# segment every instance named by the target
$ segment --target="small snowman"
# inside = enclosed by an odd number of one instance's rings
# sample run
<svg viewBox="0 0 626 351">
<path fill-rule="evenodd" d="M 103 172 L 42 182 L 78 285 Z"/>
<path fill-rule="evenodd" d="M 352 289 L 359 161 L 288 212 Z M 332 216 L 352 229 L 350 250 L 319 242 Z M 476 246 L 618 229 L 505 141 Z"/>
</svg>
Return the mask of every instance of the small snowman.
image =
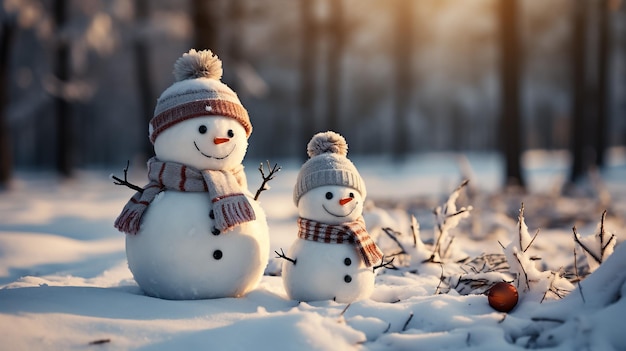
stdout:
<svg viewBox="0 0 626 351">
<path fill-rule="evenodd" d="M 263 274 L 269 255 L 269 237 L 265 214 L 248 190 L 242 163 L 252 128 L 248 114 L 235 93 L 220 81 L 222 74 L 222 63 L 210 50 L 198 51 L 192 49 L 175 62 L 173 73 L 177 81 L 163 92 L 158 99 L 154 115 L 149 124 L 149 136 L 157 155 L 148 161 L 148 184 L 131 198 L 115 222 L 115 227 L 126 234 L 126 251 L 129 267 L 137 283 L 147 295 L 167 299 L 198 299 L 242 296 L 255 287 Z"/>
<path fill-rule="evenodd" d="M 383 254 L 368 234 L 362 215 L 366 190 L 365 185 L 359 173 L 351 161 L 346 157 L 348 148 L 345 139 L 337 133 L 330 131 L 314 135 L 307 147 L 307 152 L 310 158 L 302 167 L 298 175 L 293 195 L 293 200 L 298 210 L 298 237 L 286 254 L 276 252 L 279 258 L 283 258 L 282 275 L 285 290 L 291 299 L 303 301 L 334 300 L 338 302 L 348 302 L 368 298 L 374 289 L 375 269 L 383 266 Z"/>
</svg>

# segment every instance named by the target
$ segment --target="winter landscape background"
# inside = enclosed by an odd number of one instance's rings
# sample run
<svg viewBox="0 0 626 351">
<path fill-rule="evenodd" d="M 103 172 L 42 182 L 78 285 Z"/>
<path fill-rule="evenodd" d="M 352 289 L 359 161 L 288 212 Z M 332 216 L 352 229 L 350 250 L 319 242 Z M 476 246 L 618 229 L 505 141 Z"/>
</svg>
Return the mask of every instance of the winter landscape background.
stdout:
<svg viewBox="0 0 626 351">
<path fill-rule="evenodd" d="M 382 350 L 517 350 L 527 348 L 619 350 L 626 346 L 620 322 L 626 310 L 624 301 L 626 253 L 624 249 L 626 210 L 626 157 L 623 150 L 614 150 L 598 184 L 587 189 L 590 196 L 564 197 L 552 190 L 564 182 L 568 161 L 559 154 L 536 152 L 525 155 L 525 170 L 529 179 L 530 194 L 502 193 L 497 185 L 502 179 L 500 158 L 492 154 L 475 154 L 459 159 L 457 154 L 430 154 L 414 157 L 399 168 L 390 158 L 353 158 L 367 185 L 370 201 L 364 214 L 370 231 L 386 254 L 398 253 L 399 247 L 382 230 L 385 226 L 402 233 L 396 237 L 407 253 L 396 257 L 398 270 L 384 270 L 378 275 L 373 298 L 348 305 L 327 301 L 300 304 L 287 298 L 279 276 L 281 260 L 272 258 L 259 287 L 243 298 L 190 301 L 167 301 L 143 295 L 128 270 L 124 249 L 124 235 L 112 228 L 112 222 L 131 193 L 127 188 L 113 185 L 105 171 L 80 171 L 71 182 L 49 174 L 18 172 L 12 191 L 3 193 L 0 199 L 0 331 L 4 350 L 84 349 L 225 349 Z M 520 302 L 508 315 L 491 309 L 483 292 L 490 283 L 502 280 L 512 281 L 500 244 L 507 246 L 518 234 L 517 218 L 522 200 L 525 207 L 525 220 L 531 234 L 541 228 L 532 250 L 539 268 L 574 280 L 574 249 L 584 285 L 584 304 L 578 291 L 559 291 L 563 299 L 538 288 L 520 295 Z M 272 251 L 288 247 L 295 238 L 297 212 L 290 199 L 299 163 L 284 161 L 283 168 L 260 199 L 269 219 Z M 459 208 L 472 206 L 469 217 L 461 220 L 457 228 L 449 231 L 456 238 L 451 245 L 452 255 L 437 263 L 421 263 L 431 251 L 436 229 L 432 208 L 443 204 L 466 172 L 471 180 L 456 202 Z M 614 233 L 619 243 L 614 254 L 590 276 L 584 252 L 574 244 L 572 226 L 585 238 L 593 238 L 605 209 L 607 238 Z M 421 250 L 414 246 L 410 228 L 410 213 L 420 222 L 419 239 L 425 243 Z M 252 160 L 245 163 L 251 190 L 259 186 L 261 178 Z M 141 182 L 144 173 L 131 170 L 131 181 Z M 493 257 L 493 261 L 485 266 L 485 257 Z"/>
<path fill-rule="evenodd" d="M 619 0 L 517 0 L 425 1 L 301 0 L 129 1 L 3 0 L 1 9 L 0 90 L 0 350 L 241 349 L 364 350 L 513 350 L 536 348 L 563 350 L 626 350 L 622 321 L 626 308 L 626 130 L 626 4 Z M 169 301 L 144 296 L 127 268 L 123 235 L 111 225 L 132 193 L 128 188 L 113 185 L 109 174 L 120 176 L 128 159 L 132 183 L 146 183 L 145 159 L 151 155 L 146 129 L 157 96 L 173 82 L 172 64 L 184 51 L 200 46 L 212 48 L 224 60 L 225 82 L 237 92 L 251 115 L 253 130 L 245 164 L 251 192 L 261 184 L 258 165 L 268 159 L 283 168 L 259 199 L 268 216 L 272 251 L 288 247 L 295 238 L 297 213 L 290 196 L 311 135 L 332 128 L 347 137 L 350 158 L 362 174 L 369 192 L 364 219 L 385 254 L 395 257 L 395 269 L 381 269 L 372 298 L 347 305 L 328 301 L 301 303 L 287 299 L 280 277 L 280 259 L 271 258 L 259 287 L 245 297 L 195 301 Z M 512 282 L 520 291 L 520 301 L 510 313 L 498 312 L 489 306 L 485 291 L 498 280 Z M 443 225 L 433 211 L 446 206 L 466 210 L 456 225 Z M 429 260 L 443 231 L 446 249 Z M 531 246 L 520 238 L 517 262 L 514 257 L 516 238 L 535 236 Z M 465 178 L 469 181 L 452 203 L 448 198 Z M 527 232 L 518 223 L 522 205 Z M 575 238 L 592 249 L 585 251 Z"/>
</svg>

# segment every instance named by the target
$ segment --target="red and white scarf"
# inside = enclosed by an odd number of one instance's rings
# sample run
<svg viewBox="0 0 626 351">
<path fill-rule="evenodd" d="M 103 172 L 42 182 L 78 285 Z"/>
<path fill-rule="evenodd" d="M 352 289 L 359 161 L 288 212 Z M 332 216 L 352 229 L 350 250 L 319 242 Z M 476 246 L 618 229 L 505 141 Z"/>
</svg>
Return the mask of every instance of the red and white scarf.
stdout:
<svg viewBox="0 0 626 351">
<path fill-rule="evenodd" d="M 349 243 L 355 245 L 358 253 L 360 255 L 367 267 L 371 267 L 380 261 L 383 256 L 382 252 L 371 238 L 366 229 L 363 217 L 359 217 L 357 220 L 336 225 L 328 224 L 299 217 L 297 222 L 299 227 L 298 236 L 305 240 L 327 243 Z"/>
<path fill-rule="evenodd" d="M 181 164 L 173 162 L 163 162 L 154 157 L 148 161 L 148 177 L 151 181 L 143 188 L 143 192 L 137 192 L 128 202 L 116 220 L 114 225 L 118 230 L 130 234 L 135 234 L 139 231 L 142 217 L 145 211 L 157 194 L 164 190 L 170 190 L 196 192 L 208 192 L 213 206 L 215 227 L 221 231 L 227 231 L 233 229 L 236 225 L 257 219 L 247 197 L 243 194 L 242 189 L 248 188 L 242 164 L 230 171 L 214 170 L 200 170 Z"/>
</svg>

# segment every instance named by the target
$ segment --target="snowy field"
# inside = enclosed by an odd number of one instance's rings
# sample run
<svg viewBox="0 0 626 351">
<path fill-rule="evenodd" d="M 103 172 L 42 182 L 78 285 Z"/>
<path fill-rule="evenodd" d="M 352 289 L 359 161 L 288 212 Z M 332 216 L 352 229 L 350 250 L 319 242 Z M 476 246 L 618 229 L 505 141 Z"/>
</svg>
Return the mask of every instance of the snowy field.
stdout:
<svg viewBox="0 0 626 351">
<path fill-rule="evenodd" d="M 196 349 L 251 350 L 517 350 L 527 348 L 545 348 L 559 350 L 625 350 L 626 280 L 626 245 L 620 245 L 626 238 L 626 153 L 618 148 L 611 152 L 608 168 L 591 176 L 592 182 L 568 198 L 558 195 L 567 171 L 567 160 L 562 153 L 528 152 L 524 160 L 531 194 L 501 193 L 500 158 L 490 155 L 427 154 L 413 157 L 398 165 L 386 157 L 352 158 L 369 188 L 365 216 L 368 228 L 388 257 L 395 257 L 395 269 L 380 269 L 372 298 L 347 305 L 329 301 L 301 303 L 287 299 L 280 276 L 280 260 L 272 256 L 259 287 L 243 298 L 187 301 L 167 301 L 143 295 L 127 267 L 123 235 L 113 228 L 113 221 L 133 192 L 127 188 L 113 185 L 107 176 L 112 172 L 120 176 L 121 170 L 79 171 L 75 180 L 62 182 L 50 174 L 18 172 L 11 190 L 0 195 L 0 350 L 191 350 Z M 294 161 L 284 161 L 283 169 L 260 199 L 269 219 L 272 251 L 288 248 L 296 236 L 296 211 L 290 196 L 300 164 Z M 510 313 L 499 312 L 489 306 L 485 291 L 497 281 L 508 281 L 518 286 L 519 302 Z M 607 209 L 603 250 L 590 249 L 604 261 L 598 268 L 574 240 L 572 228 L 575 224 L 581 243 L 594 246 L 603 212 Z M 442 225 L 443 214 L 436 218 L 432 209 L 443 204 L 465 177 L 471 181 L 450 204 L 468 210 Z M 256 161 L 245 161 L 250 190 L 254 192 L 261 182 Z M 130 181 L 144 185 L 145 170 L 131 166 Z M 517 224 L 522 201 L 527 232 Z M 610 256 L 609 239 L 614 233 L 615 252 Z M 438 237 L 440 249 L 432 259 Z M 411 214 L 419 224 L 411 228 Z M 535 240 L 527 241 L 541 227 Z"/>
</svg>

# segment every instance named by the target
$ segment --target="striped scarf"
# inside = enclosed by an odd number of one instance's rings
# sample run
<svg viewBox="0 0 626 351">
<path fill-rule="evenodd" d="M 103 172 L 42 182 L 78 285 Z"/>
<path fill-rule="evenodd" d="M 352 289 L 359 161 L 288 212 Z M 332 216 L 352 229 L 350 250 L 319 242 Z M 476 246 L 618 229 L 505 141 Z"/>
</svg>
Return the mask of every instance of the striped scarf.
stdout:
<svg viewBox="0 0 626 351">
<path fill-rule="evenodd" d="M 123 233 L 134 234 L 139 232 L 142 216 L 147 208 L 157 195 L 164 190 L 170 190 L 196 192 L 208 192 L 213 206 L 213 214 L 216 228 L 222 231 L 227 231 L 232 229 L 237 225 L 256 219 L 254 211 L 249 202 L 248 198 L 243 194 L 242 189 L 248 188 L 242 164 L 230 171 L 205 170 L 201 171 L 185 165 L 173 162 L 163 162 L 154 157 L 148 161 L 148 177 L 150 182 L 143 188 L 143 192 L 138 192 L 133 195 L 116 220 L 114 226 Z"/>
<path fill-rule="evenodd" d="M 383 254 L 367 232 L 363 217 L 359 217 L 357 220 L 336 225 L 327 224 L 299 217 L 297 222 L 299 229 L 298 234 L 299 238 L 306 240 L 325 243 L 349 243 L 355 245 L 358 253 L 368 268 L 378 263 L 382 259 Z"/>
</svg>

